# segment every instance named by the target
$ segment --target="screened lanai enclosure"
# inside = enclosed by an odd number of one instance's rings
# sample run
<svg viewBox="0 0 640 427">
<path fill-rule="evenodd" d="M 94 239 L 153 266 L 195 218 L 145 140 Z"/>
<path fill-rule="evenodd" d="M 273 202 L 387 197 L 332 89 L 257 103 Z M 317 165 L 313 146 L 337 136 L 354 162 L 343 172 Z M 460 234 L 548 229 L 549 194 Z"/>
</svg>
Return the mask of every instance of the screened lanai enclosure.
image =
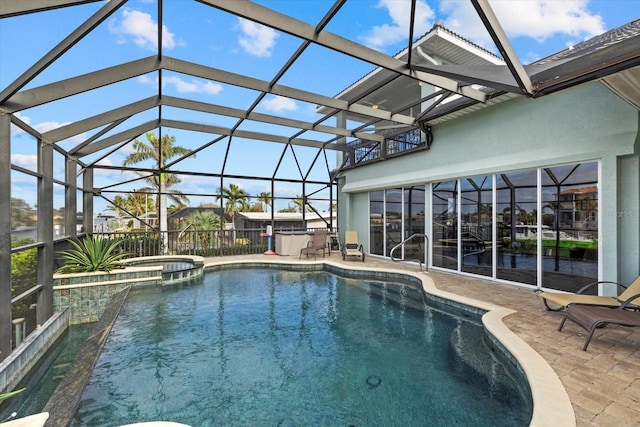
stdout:
<svg viewBox="0 0 640 427">
<path fill-rule="evenodd" d="M 352 17 L 375 11 L 375 1 L 349 0 L 298 2 L 297 8 L 280 1 L 180 0 L 132 1 L 32 0 L 0 2 L 0 349 L 0 361 L 7 357 L 21 340 L 53 315 L 52 277 L 59 264 L 57 253 L 69 247 L 68 240 L 93 235 L 122 240 L 122 250 L 138 256 L 188 253 L 212 256 L 266 251 L 265 231 L 325 228 L 338 237 L 342 231 L 337 219 L 350 217 L 351 212 L 340 212 L 340 178 L 345 171 L 425 150 L 438 143 L 435 127 L 449 118 L 517 96 L 539 97 L 637 65 L 637 55 L 580 73 L 561 62 L 524 70 L 487 0 L 470 1 L 495 47 L 493 52 L 475 45 L 475 54 L 457 58 L 460 68 L 437 64 L 431 56 L 437 50 L 455 50 L 456 36 L 445 33 L 437 22 L 429 32 L 420 24 L 422 2 L 408 0 L 404 12 L 406 46 L 392 56 L 359 41 Z M 409 233 L 451 234 L 446 224 L 432 230 L 425 224 L 424 208 L 428 201 L 424 185 L 405 188 Z M 480 210 L 487 202 L 482 181 L 468 180 L 461 189 L 450 183 L 439 184 L 433 194 L 443 196 L 441 215 L 457 215 L 446 202 L 452 193 L 466 193 Z M 388 257 L 392 242 L 374 231 L 373 219 L 369 252 Z M 542 186 L 561 188 L 573 171 L 548 171 Z M 460 214 L 475 224 L 473 235 L 485 233 L 482 214 L 471 215 L 463 205 Z M 511 177 L 500 176 L 499 191 L 509 192 Z M 482 275 L 483 261 L 463 266 Z M 548 210 L 559 208 L 564 200 L 547 200 Z M 558 234 L 563 223 L 548 221 Z M 443 263 L 456 257 L 438 258 Z"/>
<path fill-rule="evenodd" d="M 341 168 L 426 147 L 416 107 L 423 101 L 417 94 L 392 111 L 374 106 L 376 92 L 399 77 L 415 84 L 433 78 L 443 87 L 482 99 L 482 93 L 456 81 L 406 69 L 407 61 L 388 56 L 348 40 L 349 34 L 340 34 L 346 12 L 360 9 L 360 2 L 312 2 L 312 22 L 279 13 L 277 2 L 179 1 L 159 0 L 153 3 L 126 1 L 58 1 L 1 2 L 0 7 L 1 60 L 0 115 L 0 230 L 0 361 L 25 337 L 52 315 L 52 276 L 59 263 L 55 253 L 69 247 L 67 240 L 95 233 L 123 240 L 123 249 L 140 256 L 210 249 L 209 254 L 262 252 L 266 249 L 265 227 L 307 228 L 306 216 L 316 218 L 315 226 L 336 231 L 336 175 Z M 342 100 L 334 95 L 378 66 L 385 70 L 384 77 Z M 225 44 L 228 32 L 244 26 L 233 46 L 250 44 L 244 57 Z M 254 228 L 237 228 L 241 211 L 254 211 Z M 278 38 L 277 52 L 250 39 L 256 31 L 266 40 Z M 297 221 L 282 222 L 280 216 L 297 209 Z M 342 72 L 330 70 L 340 57 Z M 354 154 L 364 148 L 368 153 L 360 158 Z M 25 50 L 22 40 L 32 40 Z M 38 27 L 41 37 L 29 30 Z M 135 30 L 136 21 L 146 29 Z M 276 57 L 267 63 L 260 58 Z"/>
<path fill-rule="evenodd" d="M 421 131 L 418 105 L 437 96 L 413 94 L 391 110 L 376 106 L 377 93 L 389 83 L 400 80 L 404 89 L 434 80 L 449 93 L 459 92 L 483 100 L 483 93 L 453 80 L 406 68 L 407 58 L 397 59 L 350 41 L 349 34 L 341 34 L 345 16 L 363 6 L 358 2 L 312 2 L 314 19 L 308 22 L 277 12 L 277 2 L 175 1 L 159 0 L 143 9 L 138 1 L 57 1 L 1 2 L 2 70 L 0 140 L 1 152 L 0 249 L 0 359 L 4 359 L 21 340 L 52 315 L 52 276 L 58 264 L 56 252 L 68 248 L 67 239 L 94 234 L 123 239 L 123 249 L 140 256 L 210 249 L 209 254 L 264 252 L 267 242 L 263 235 L 266 227 L 307 228 L 306 216 L 320 219 L 313 225 L 335 231 L 336 175 L 340 169 L 426 147 L 431 135 Z M 238 42 L 256 44 L 243 59 L 229 47 L 215 46 L 229 40 L 224 34 L 239 26 L 246 27 Z M 371 83 L 342 98 L 334 95 L 378 66 L 385 72 L 371 76 Z M 273 52 L 248 39 L 255 30 L 266 40 L 278 38 L 279 50 Z M 237 228 L 239 211 L 257 211 L 253 229 Z M 298 222 L 280 222 L 280 211 L 290 211 L 297 206 Z M 273 54 L 277 58 L 262 66 L 259 59 Z M 340 73 L 331 70 L 338 57 L 342 62 Z M 136 33 L 135 21 L 150 27 Z M 40 29 L 42 37 L 36 37 L 28 28 Z M 26 51 L 20 40 L 34 41 Z M 103 43 L 105 35 L 111 38 L 109 47 Z M 137 49 L 118 49 L 128 43 Z M 180 29 L 180 40 L 171 31 Z"/>
</svg>

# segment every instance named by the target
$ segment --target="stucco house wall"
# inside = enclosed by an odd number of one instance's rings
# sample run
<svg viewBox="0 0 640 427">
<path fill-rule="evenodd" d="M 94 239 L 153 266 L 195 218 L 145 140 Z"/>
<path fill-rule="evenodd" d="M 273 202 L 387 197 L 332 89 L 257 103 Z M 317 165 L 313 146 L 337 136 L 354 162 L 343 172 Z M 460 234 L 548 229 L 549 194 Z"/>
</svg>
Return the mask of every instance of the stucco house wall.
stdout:
<svg viewBox="0 0 640 427">
<path fill-rule="evenodd" d="M 341 230 L 350 229 L 359 231 L 366 249 L 368 246 L 368 192 L 374 190 L 420 184 L 459 178 L 586 161 L 600 161 L 601 167 L 599 208 L 601 277 L 605 280 L 617 280 L 628 283 L 640 273 L 640 167 L 638 155 L 640 113 L 636 109 L 598 82 L 594 82 L 536 99 L 521 97 L 433 126 L 434 142 L 431 149 L 343 171 L 340 178 L 341 198 L 339 204 Z"/>
</svg>

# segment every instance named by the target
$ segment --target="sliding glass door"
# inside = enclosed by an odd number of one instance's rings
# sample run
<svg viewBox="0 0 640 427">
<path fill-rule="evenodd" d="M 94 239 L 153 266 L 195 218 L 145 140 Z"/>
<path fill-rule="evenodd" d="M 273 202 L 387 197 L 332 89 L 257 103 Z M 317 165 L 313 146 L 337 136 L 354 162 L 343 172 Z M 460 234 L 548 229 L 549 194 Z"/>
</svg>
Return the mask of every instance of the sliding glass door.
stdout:
<svg viewBox="0 0 640 427">
<path fill-rule="evenodd" d="M 543 287 L 574 292 L 586 284 L 597 280 L 598 276 L 598 191 L 597 187 L 598 179 L 597 162 L 545 168 L 542 173 L 542 224 L 541 235 Z"/>
<path fill-rule="evenodd" d="M 458 266 L 458 198 L 458 180 L 437 183 L 433 185 L 432 198 L 432 254 L 434 266 L 457 270 Z"/>
<path fill-rule="evenodd" d="M 390 256 L 391 249 L 403 241 L 403 223 L 402 219 L 403 201 L 402 202 L 403 192 L 401 188 L 387 189 L 385 192 L 385 230 L 386 242 L 385 255 Z M 401 253 L 395 251 L 394 256 L 401 258 Z"/>
<path fill-rule="evenodd" d="M 540 287 L 574 292 L 583 285 L 598 280 L 598 162 L 588 162 L 475 177 L 468 177 L 432 184 L 431 203 L 432 220 L 431 225 L 432 266 Z"/>
<path fill-rule="evenodd" d="M 492 176 L 477 177 L 462 179 L 460 186 L 461 190 L 460 205 L 462 226 L 460 239 L 462 252 L 461 257 L 461 271 L 486 276 L 492 276 L 493 254 L 493 204 L 492 200 L 493 188 L 493 180 Z"/>
<path fill-rule="evenodd" d="M 423 236 L 416 236 L 416 234 L 421 235 L 425 235 L 425 185 L 408 187 L 404 189 L 404 196 L 403 221 L 405 233 L 404 238 L 405 239 L 415 236 L 404 244 L 403 249 L 403 258 L 418 260 L 424 263 L 425 257 L 425 240 Z"/>
<path fill-rule="evenodd" d="M 537 240 L 536 236 L 537 224 L 537 169 L 496 175 L 497 207 L 496 205 L 498 239 L 497 278 L 526 284 L 537 285 Z"/>
<path fill-rule="evenodd" d="M 371 254 L 384 255 L 384 191 L 375 191 L 369 193 L 370 228 L 369 239 L 369 251 Z"/>
<path fill-rule="evenodd" d="M 370 219 L 369 228 L 369 253 L 390 257 L 392 249 L 416 233 L 424 234 L 425 226 L 425 185 L 397 188 L 378 191 L 369 192 L 369 215 Z M 393 257 L 397 259 L 413 259 L 424 261 L 425 246 L 423 237 L 413 239 L 398 247 L 393 253 Z"/>
</svg>

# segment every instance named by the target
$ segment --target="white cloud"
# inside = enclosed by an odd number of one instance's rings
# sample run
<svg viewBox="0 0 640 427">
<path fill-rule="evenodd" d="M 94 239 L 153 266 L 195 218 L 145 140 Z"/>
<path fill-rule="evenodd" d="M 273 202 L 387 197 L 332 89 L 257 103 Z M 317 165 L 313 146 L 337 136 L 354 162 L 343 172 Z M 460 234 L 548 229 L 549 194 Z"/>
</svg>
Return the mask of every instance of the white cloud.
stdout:
<svg viewBox="0 0 640 427">
<path fill-rule="evenodd" d="M 121 15 L 121 21 L 111 21 L 109 27 L 110 32 L 123 37 L 117 42 L 125 43 L 130 37 L 137 46 L 154 51 L 158 49 L 157 40 L 158 25 L 149 14 L 134 10 L 124 10 Z M 169 31 L 167 27 L 163 24 L 162 31 L 162 38 L 163 48 L 170 49 L 174 48 L 177 44 L 174 34 Z"/>
<path fill-rule="evenodd" d="M 262 104 L 267 110 L 272 111 L 278 112 L 287 111 L 294 111 L 298 109 L 296 102 L 292 99 L 280 96 L 274 96 L 270 98 L 263 101 Z"/>
<path fill-rule="evenodd" d="M 222 91 L 223 89 L 222 85 L 209 81 L 205 81 L 194 79 L 188 81 L 184 80 L 178 76 L 167 76 L 163 78 L 163 85 L 173 85 L 179 93 L 203 93 L 215 95 Z M 151 79 L 148 75 L 138 76 L 138 81 L 143 84 L 151 84 L 149 85 L 157 84 L 157 79 Z"/>
<path fill-rule="evenodd" d="M 44 133 L 49 131 L 66 125 L 70 123 L 70 122 L 63 123 L 53 122 L 42 122 L 31 126 L 40 133 Z"/>
<path fill-rule="evenodd" d="M 40 133 L 44 133 L 66 125 L 72 122 L 59 123 L 57 122 L 43 122 L 36 124 L 31 123 L 31 118 L 20 113 L 16 113 L 16 116 L 22 121 L 27 124 Z M 57 141 L 56 144 L 64 148 L 75 146 L 86 140 L 86 133 L 82 133 L 61 141 Z M 12 133 L 12 137 L 23 135 L 27 135 L 28 134 L 17 126 L 11 126 Z"/>
<path fill-rule="evenodd" d="M 200 87 L 203 91 L 204 92 L 210 94 L 216 94 L 220 92 L 223 88 L 221 85 L 214 83 L 210 81 L 207 81 L 203 83 L 205 84 L 201 84 Z"/>
<path fill-rule="evenodd" d="M 11 163 L 32 171 L 37 171 L 37 155 L 11 154 Z"/>
<path fill-rule="evenodd" d="M 222 91 L 222 86 L 210 81 L 204 81 L 193 79 L 189 81 L 186 81 L 177 76 L 169 76 L 163 78 L 163 84 L 170 84 L 174 86 L 179 93 L 201 93 L 216 94 Z"/>
<path fill-rule="evenodd" d="M 564 35 L 581 40 L 603 33 L 605 29 L 602 17 L 588 12 L 588 0 L 512 0 L 510 1 L 491 1 L 491 6 L 501 25 L 509 37 L 529 37 L 541 42 L 555 35 Z M 462 2 L 455 0 L 442 0 L 440 10 L 449 16 L 444 23 L 446 27 L 479 44 L 486 47 L 493 46 L 490 37 L 482 24 L 470 2 Z"/>
<path fill-rule="evenodd" d="M 397 43 L 406 40 L 409 33 L 411 0 L 379 0 L 376 8 L 386 8 L 391 19 L 391 24 L 385 24 L 374 27 L 361 37 L 364 44 L 372 48 L 380 50 L 389 45 Z M 435 14 L 433 10 L 429 7 L 425 0 L 417 0 L 416 5 L 414 35 L 420 35 L 426 32 L 432 25 Z"/>
<path fill-rule="evenodd" d="M 275 45 L 275 41 L 278 36 L 275 30 L 257 23 L 239 17 L 239 26 L 242 34 L 238 37 L 238 42 L 243 49 L 249 54 L 260 57 L 271 57 L 272 51 Z"/>
<path fill-rule="evenodd" d="M 137 79 L 140 83 L 145 84 L 152 84 L 157 83 L 157 79 L 152 79 L 148 74 L 144 74 L 137 77 Z"/>
</svg>

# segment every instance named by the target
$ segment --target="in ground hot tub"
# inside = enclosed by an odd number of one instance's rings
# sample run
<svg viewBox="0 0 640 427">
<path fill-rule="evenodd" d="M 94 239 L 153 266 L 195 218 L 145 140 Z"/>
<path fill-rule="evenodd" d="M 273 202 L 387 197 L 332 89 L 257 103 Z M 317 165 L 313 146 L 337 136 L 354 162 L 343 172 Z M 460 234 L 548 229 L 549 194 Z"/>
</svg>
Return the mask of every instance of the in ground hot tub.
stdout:
<svg viewBox="0 0 640 427">
<path fill-rule="evenodd" d="M 162 255 L 158 256 L 153 256 L 130 258 L 123 260 L 123 264 L 127 266 L 163 266 L 162 279 L 162 283 L 166 284 L 202 276 L 204 269 L 204 258 L 200 256 L 184 255 Z"/>
</svg>

